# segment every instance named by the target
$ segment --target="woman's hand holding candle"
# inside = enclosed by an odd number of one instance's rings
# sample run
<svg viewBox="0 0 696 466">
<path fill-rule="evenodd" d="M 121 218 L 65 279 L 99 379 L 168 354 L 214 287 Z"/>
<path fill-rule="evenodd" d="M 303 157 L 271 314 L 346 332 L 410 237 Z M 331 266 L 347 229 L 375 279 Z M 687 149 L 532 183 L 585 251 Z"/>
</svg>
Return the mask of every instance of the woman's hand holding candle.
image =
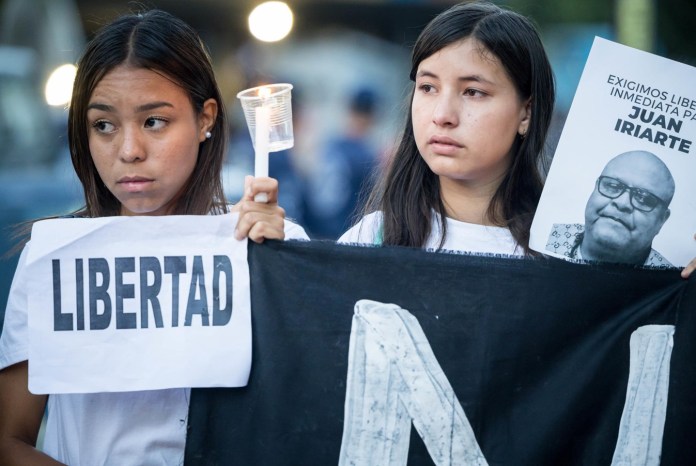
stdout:
<svg viewBox="0 0 696 466">
<path fill-rule="evenodd" d="M 285 211 L 277 204 L 278 182 L 274 178 L 245 176 L 245 192 L 242 198 L 232 209 L 233 212 L 239 212 L 239 217 L 235 232 L 235 237 L 240 240 L 248 236 L 252 241 L 260 243 L 267 239 L 284 239 L 284 225 Z M 255 201 L 255 197 L 260 194 L 267 194 L 267 202 L 263 203 Z"/>
</svg>

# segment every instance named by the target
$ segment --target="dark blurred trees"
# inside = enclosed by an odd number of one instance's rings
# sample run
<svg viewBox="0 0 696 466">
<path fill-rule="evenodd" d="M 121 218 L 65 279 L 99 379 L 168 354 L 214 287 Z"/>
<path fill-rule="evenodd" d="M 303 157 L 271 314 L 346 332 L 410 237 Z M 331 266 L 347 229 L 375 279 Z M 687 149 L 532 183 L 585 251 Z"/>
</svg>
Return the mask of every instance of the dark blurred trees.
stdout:
<svg viewBox="0 0 696 466">
<path fill-rule="evenodd" d="M 613 17 L 613 2 L 605 0 L 581 0 L 567 1 L 549 0 L 508 0 L 503 3 L 515 10 L 533 18 L 540 26 L 551 23 L 578 22 L 611 22 Z"/>
<path fill-rule="evenodd" d="M 696 29 L 696 3 L 692 0 L 652 0 L 652 8 L 655 13 L 654 23 L 655 31 L 655 42 L 652 52 L 682 62 L 696 65 L 696 34 L 692 34 Z M 577 0 L 569 1 L 547 0 L 509 0 L 502 2 L 514 9 L 532 17 L 540 27 L 551 24 L 573 23 L 580 22 L 617 24 L 618 20 L 616 7 L 618 0 L 611 1 L 601 0 Z"/>
<path fill-rule="evenodd" d="M 696 3 L 692 0 L 660 0 L 657 4 L 657 25 L 658 41 L 656 53 L 683 62 L 696 66 L 696 22 Z"/>
</svg>

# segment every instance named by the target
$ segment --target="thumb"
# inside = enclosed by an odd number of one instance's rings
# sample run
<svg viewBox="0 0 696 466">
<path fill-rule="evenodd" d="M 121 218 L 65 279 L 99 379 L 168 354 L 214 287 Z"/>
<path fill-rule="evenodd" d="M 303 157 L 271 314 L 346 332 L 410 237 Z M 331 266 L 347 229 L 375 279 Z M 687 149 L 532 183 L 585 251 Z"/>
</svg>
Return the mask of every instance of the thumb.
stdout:
<svg viewBox="0 0 696 466">
<path fill-rule="evenodd" d="M 242 199 L 245 200 L 252 200 L 251 192 L 252 193 L 251 187 L 251 183 L 253 182 L 254 177 L 251 175 L 246 175 L 244 181 L 244 191 Z"/>
</svg>

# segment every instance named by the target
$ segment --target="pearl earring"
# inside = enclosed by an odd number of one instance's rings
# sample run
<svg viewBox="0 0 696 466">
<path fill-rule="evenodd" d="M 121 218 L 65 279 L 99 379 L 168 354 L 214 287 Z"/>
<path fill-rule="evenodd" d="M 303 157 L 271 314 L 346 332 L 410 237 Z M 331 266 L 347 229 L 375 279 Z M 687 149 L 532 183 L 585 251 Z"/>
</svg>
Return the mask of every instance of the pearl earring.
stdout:
<svg viewBox="0 0 696 466">
<path fill-rule="evenodd" d="M 210 131 L 206 131 L 205 135 L 206 139 L 210 139 L 212 137 L 212 133 Z"/>
</svg>

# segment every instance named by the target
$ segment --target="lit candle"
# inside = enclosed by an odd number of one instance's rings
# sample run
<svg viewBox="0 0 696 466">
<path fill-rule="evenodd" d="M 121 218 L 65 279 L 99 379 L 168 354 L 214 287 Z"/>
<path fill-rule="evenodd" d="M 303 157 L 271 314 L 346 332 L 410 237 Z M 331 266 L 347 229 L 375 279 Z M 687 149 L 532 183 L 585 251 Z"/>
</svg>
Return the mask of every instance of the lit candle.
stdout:
<svg viewBox="0 0 696 466">
<path fill-rule="evenodd" d="M 258 94 L 261 99 L 261 104 L 255 108 L 255 177 L 268 177 L 269 173 L 269 146 L 270 124 L 270 107 L 266 101 L 271 92 L 270 88 L 266 87 L 259 88 Z M 268 198 L 267 193 L 259 193 L 253 198 L 257 202 L 268 203 Z"/>
</svg>

